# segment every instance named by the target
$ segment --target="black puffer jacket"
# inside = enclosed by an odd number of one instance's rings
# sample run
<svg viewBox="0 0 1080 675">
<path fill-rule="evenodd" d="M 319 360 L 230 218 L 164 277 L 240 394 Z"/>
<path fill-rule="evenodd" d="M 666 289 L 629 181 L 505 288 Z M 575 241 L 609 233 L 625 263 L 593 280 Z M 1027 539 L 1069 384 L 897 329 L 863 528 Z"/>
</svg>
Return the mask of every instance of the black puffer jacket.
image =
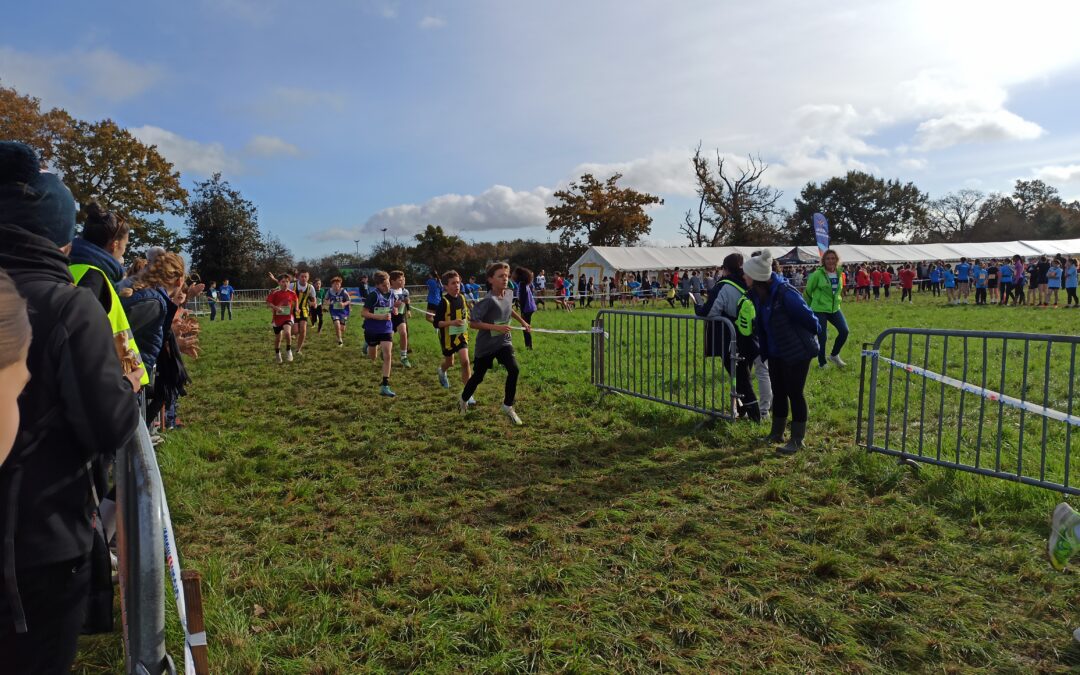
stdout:
<svg viewBox="0 0 1080 675">
<path fill-rule="evenodd" d="M 80 557 L 91 551 L 93 502 L 86 472 L 87 461 L 112 455 L 129 440 L 141 422 L 136 397 L 128 380 L 123 376 L 107 316 L 92 292 L 74 286 L 66 258 L 50 241 L 13 226 L 0 224 L 0 266 L 10 275 L 28 304 L 33 336 L 27 363 L 32 377 L 20 400 L 21 427 L 10 457 L 0 469 L 0 532 L 3 536 L 0 552 L 6 592 L 0 597 L 0 620 L 14 621 L 18 630 L 24 630 L 14 579 L 16 571 Z"/>
</svg>

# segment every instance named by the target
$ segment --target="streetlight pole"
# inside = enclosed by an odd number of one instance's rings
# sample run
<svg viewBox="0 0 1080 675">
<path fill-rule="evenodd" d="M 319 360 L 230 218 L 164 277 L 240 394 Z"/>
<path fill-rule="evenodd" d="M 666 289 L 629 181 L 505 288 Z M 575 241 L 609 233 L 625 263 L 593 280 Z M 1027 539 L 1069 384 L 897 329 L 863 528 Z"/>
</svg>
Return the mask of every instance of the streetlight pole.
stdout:
<svg viewBox="0 0 1080 675">
<path fill-rule="evenodd" d="M 354 242 L 356 246 L 356 256 L 358 260 L 359 258 L 359 241 L 361 240 L 354 240 Z"/>
<path fill-rule="evenodd" d="M 388 229 L 388 228 L 385 227 L 380 229 L 383 234 L 383 242 L 385 245 L 386 241 L 386 233 Z"/>
</svg>

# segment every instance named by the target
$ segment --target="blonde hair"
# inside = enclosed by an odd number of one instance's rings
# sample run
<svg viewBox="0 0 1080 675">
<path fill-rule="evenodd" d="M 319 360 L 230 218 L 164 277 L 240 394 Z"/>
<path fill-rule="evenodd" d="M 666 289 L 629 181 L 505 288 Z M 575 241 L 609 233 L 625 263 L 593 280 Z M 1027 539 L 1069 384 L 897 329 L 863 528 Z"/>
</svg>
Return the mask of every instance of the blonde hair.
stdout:
<svg viewBox="0 0 1080 675">
<path fill-rule="evenodd" d="M 376 271 L 372 276 L 373 284 L 377 286 L 389 280 L 389 275 L 384 271 Z"/>
<path fill-rule="evenodd" d="M 175 286 L 178 281 L 184 279 L 185 271 L 183 259 L 177 253 L 164 252 L 158 254 L 137 276 L 132 285 L 133 290 L 139 290 L 150 287 L 164 287 Z"/>
</svg>

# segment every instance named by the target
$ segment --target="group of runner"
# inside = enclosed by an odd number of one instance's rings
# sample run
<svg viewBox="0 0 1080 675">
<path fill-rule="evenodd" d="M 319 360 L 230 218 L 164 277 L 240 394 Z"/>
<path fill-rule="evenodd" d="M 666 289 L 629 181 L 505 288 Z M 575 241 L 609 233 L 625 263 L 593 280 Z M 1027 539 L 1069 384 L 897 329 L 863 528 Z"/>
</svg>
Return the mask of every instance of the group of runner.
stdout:
<svg viewBox="0 0 1080 675">
<path fill-rule="evenodd" d="M 450 271 L 440 275 L 433 269 L 428 277 L 427 319 L 437 331 L 443 358 L 437 370 L 437 379 L 442 388 L 450 388 L 448 372 L 457 360 L 460 368 L 462 389 L 458 402 L 459 411 L 465 415 L 476 403 L 474 393 L 496 361 L 507 370 L 502 412 L 517 426 L 523 423 L 513 408 L 519 371 L 510 337 L 510 319 L 516 320 L 525 331 L 527 347 L 531 349 L 530 319 L 536 308 L 532 293 L 532 272 L 518 268 L 517 294 L 510 289 L 510 269 L 507 263 L 495 263 L 487 268 L 487 297 L 479 299 L 480 287 L 473 276 L 466 284 L 458 272 Z M 370 287 L 366 276 L 361 279 L 360 299 L 356 301 L 339 276 L 332 277 L 329 289 L 322 288 L 321 280 L 311 282 L 307 271 L 270 278 L 278 285 L 267 297 L 266 304 L 271 309 L 276 363 L 291 362 L 302 356 L 309 326 L 318 316 L 317 333 L 322 329 L 321 312 L 326 309 L 334 326 L 339 348 L 343 346 L 352 305 L 360 303 L 367 357 L 381 363 L 380 396 L 396 397 L 390 385 L 394 340 L 397 335 L 401 366 L 410 369 L 408 319 L 413 313 L 404 271 L 389 271 L 372 274 Z M 469 330 L 477 331 L 474 359 L 469 354 Z"/>
</svg>

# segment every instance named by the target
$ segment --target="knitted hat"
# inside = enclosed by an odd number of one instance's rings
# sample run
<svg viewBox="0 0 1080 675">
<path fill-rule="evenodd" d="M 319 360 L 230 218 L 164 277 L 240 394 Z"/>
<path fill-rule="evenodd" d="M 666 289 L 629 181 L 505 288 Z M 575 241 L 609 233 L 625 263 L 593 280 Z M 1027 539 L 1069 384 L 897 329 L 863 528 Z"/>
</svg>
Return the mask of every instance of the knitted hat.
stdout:
<svg viewBox="0 0 1080 675">
<path fill-rule="evenodd" d="M 759 282 L 766 282 L 770 280 L 772 273 L 772 257 L 770 252 L 766 250 L 759 255 L 754 256 L 744 262 L 743 271 L 753 280 Z"/>
<path fill-rule="evenodd" d="M 28 146 L 19 142 L 1 141 L 0 146 L 0 221 L 13 225 L 50 240 L 59 247 L 69 244 L 74 239 L 76 211 L 76 204 L 70 191 L 56 175 L 41 170 L 37 154 Z"/>
</svg>

